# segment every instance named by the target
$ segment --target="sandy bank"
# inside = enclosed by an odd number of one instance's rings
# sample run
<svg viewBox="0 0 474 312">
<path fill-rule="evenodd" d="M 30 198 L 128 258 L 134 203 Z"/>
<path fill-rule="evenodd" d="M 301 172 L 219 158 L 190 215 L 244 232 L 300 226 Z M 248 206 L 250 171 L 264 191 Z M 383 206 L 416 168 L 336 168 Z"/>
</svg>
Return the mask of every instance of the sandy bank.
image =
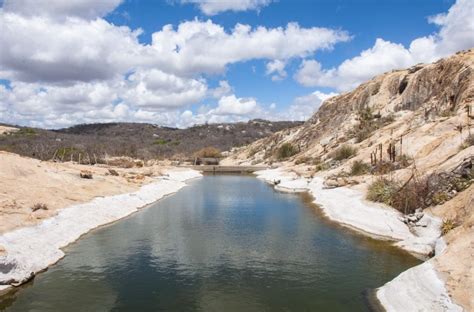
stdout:
<svg viewBox="0 0 474 312">
<path fill-rule="evenodd" d="M 425 226 L 410 230 L 407 225 L 400 220 L 401 214 L 393 208 L 365 201 L 363 193 L 346 187 L 327 189 L 323 188 L 323 179 L 318 177 L 311 179 L 299 178 L 295 173 L 286 171 L 282 169 L 273 169 L 256 172 L 257 177 L 262 179 L 271 184 L 279 183 L 276 188 L 280 190 L 300 192 L 308 190 L 315 198 L 315 203 L 319 205 L 328 218 L 370 236 L 380 239 L 393 240 L 395 245 L 416 255 L 421 255 L 426 257 L 434 252 L 443 253 L 445 248 L 444 240 L 440 239 L 440 219 L 426 213 L 421 221 Z M 433 263 L 437 257 L 404 272 L 390 282 L 378 289 L 377 297 L 387 311 L 462 311 L 461 307 L 452 302 L 444 283 Z"/>
<path fill-rule="evenodd" d="M 0 291 L 4 291 L 13 285 L 18 285 L 28 280 L 38 272 L 45 269 L 63 257 L 64 253 L 61 249 L 76 240 L 82 235 L 99 226 L 118 220 L 135 212 L 139 209 L 177 191 L 186 185 L 186 180 L 202 176 L 199 172 L 192 170 L 176 170 L 167 170 L 164 176 L 155 179 L 155 182 L 142 186 L 138 191 L 124 194 L 96 198 L 89 202 L 71 206 L 61 210 L 54 216 L 43 221 L 37 225 L 18 229 L 0 236 L 0 245 L 6 250 L 0 258 Z"/>
<path fill-rule="evenodd" d="M 153 182 L 155 177 L 160 176 L 167 167 L 157 165 L 139 168 L 122 168 L 99 165 L 95 166 L 81 165 L 74 163 L 58 163 L 38 160 L 0 151 L 0 234 L 12 231 L 18 228 L 37 224 L 43 220 L 54 216 L 60 209 L 82 203 L 88 202 L 99 196 L 109 196 L 133 192 L 138 190 L 143 185 Z M 94 179 L 82 179 L 79 174 L 81 170 L 91 171 Z M 32 207 L 38 203 L 46 204 L 47 210 L 32 211 Z M 109 169 L 114 169 L 118 176 L 110 174 Z"/>
<path fill-rule="evenodd" d="M 393 280 L 389 282 L 382 287 L 378 289 L 377 294 L 378 299 L 387 311 L 430 311 L 434 312 L 449 311 L 464 311 L 461 307 L 453 303 L 445 287 L 445 283 L 440 277 L 431 260 L 429 260 L 402 273 Z"/>
<path fill-rule="evenodd" d="M 328 218 L 335 221 L 376 238 L 396 241 L 395 245 L 419 256 L 427 256 L 433 252 L 437 239 L 440 235 L 439 227 L 442 222 L 437 218 L 426 214 L 421 221 L 427 226 L 418 228 L 414 233 L 400 220 L 402 214 L 394 209 L 383 205 L 365 201 L 363 193 L 346 187 L 327 189 L 323 187 L 323 179 L 318 177 L 311 179 L 298 178 L 294 172 L 287 172 L 281 169 L 271 169 L 257 172 L 257 177 L 271 183 L 277 182 L 276 189 L 291 192 L 299 192 L 308 191 L 315 197 L 315 203 L 319 205 Z"/>
</svg>

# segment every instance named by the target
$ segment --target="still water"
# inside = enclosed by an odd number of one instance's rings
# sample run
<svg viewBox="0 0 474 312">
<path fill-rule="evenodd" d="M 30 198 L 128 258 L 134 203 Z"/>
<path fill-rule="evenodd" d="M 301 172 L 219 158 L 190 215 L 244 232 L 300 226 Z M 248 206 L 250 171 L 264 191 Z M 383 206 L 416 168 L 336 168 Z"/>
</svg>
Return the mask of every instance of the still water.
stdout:
<svg viewBox="0 0 474 312">
<path fill-rule="evenodd" d="M 15 311 L 259 311 L 368 311 L 367 293 L 387 282 L 406 269 L 419 263 L 416 259 L 384 242 L 379 242 L 352 232 L 326 220 L 304 195 L 278 193 L 259 179 L 245 176 L 207 176 L 193 182 L 175 195 L 166 198 L 126 219 L 93 231 L 66 249 L 66 257 L 17 291 L 1 299 L 0 310 Z"/>
</svg>

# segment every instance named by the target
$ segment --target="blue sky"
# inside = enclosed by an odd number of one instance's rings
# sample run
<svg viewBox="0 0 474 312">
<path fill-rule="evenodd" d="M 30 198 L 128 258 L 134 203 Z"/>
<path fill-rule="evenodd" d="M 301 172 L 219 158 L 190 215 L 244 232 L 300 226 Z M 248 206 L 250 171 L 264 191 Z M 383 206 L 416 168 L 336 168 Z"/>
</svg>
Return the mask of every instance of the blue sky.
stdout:
<svg viewBox="0 0 474 312">
<path fill-rule="evenodd" d="M 280 0 L 260 9 L 241 12 L 228 11 L 215 16 L 208 16 L 200 11 L 197 6 L 182 4 L 178 2 L 141 0 L 128 0 L 120 6 L 114 14 L 110 14 L 106 19 L 118 25 L 127 25 L 133 28 L 142 28 L 145 32 L 140 38 L 141 42 L 148 44 L 152 33 L 168 24 L 178 25 L 182 21 L 198 18 L 204 20 L 210 19 L 229 30 L 239 23 L 249 24 L 253 26 L 280 27 L 296 21 L 301 27 L 326 27 L 347 30 L 353 38 L 349 42 L 338 45 L 334 49 L 317 53 L 318 60 L 326 67 L 336 66 L 346 59 L 356 56 L 362 51 L 373 46 L 376 38 L 381 38 L 406 45 L 417 38 L 437 31 L 439 27 L 429 23 L 427 17 L 446 12 L 455 1 L 412 0 L 345 0 Z M 225 77 L 241 97 L 256 97 L 260 102 L 268 104 L 275 103 L 282 108 L 291 104 L 294 98 L 311 92 L 313 88 L 302 86 L 290 78 L 275 82 L 265 75 L 265 61 L 252 61 L 229 66 Z M 298 69 L 298 61 L 290 63 L 290 74 Z M 221 80 L 223 76 L 211 77 L 210 81 Z M 333 90 L 333 88 L 318 88 L 326 92 Z"/>
<path fill-rule="evenodd" d="M 471 0 L 359 0 L 312 1 L 296 0 L 227 0 L 223 1 L 199 0 L 78 0 L 74 4 L 39 0 L 3 0 L 0 15 L 0 25 L 4 34 L 0 39 L 3 48 L 0 54 L 0 121 L 54 128 L 80 123 L 119 121 L 136 121 L 183 127 L 198 123 L 243 121 L 253 118 L 304 120 L 317 110 L 323 100 L 338 93 L 350 90 L 362 82 L 388 70 L 410 66 L 419 62 L 430 62 L 459 50 L 474 47 L 474 6 Z"/>
</svg>

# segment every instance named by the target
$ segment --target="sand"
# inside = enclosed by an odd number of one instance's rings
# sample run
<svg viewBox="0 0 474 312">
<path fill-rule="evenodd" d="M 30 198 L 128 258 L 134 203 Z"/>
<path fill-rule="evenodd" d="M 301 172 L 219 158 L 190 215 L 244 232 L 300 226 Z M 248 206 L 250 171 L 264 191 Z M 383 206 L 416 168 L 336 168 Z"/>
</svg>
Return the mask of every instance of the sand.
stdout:
<svg viewBox="0 0 474 312">
<path fill-rule="evenodd" d="M 142 168 L 132 168 L 128 169 L 114 168 L 121 176 L 110 176 L 108 167 L 90 166 L 65 163 L 44 162 L 10 153 L 0 151 L 0 234 L 13 230 L 19 227 L 30 226 L 55 215 L 58 210 L 75 204 L 87 202 L 98 196 L 108 196 L 136 191 L 143 185 L 152 181 L 154 177 L 159 175 L 166 167 L 157 166 Z M 80 171 L 85 169 L 93 172 L 93 179 L 82 179 L 79 175 Z M 33 213 L 32 208 L 37 203 L 45 203 L 49 210 L 39 210 Z"/>
</svg>

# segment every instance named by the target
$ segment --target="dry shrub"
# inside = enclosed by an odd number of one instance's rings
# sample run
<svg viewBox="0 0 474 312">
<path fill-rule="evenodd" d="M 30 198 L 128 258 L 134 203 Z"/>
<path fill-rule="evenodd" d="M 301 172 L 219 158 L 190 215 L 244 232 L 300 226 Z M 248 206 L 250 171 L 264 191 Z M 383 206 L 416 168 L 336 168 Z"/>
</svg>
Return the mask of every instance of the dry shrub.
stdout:
<svg viewBox="0 0 474 312">
<path fill-rule="evenodd" d="M 369 173 L 371 169 L 371 166 L 367 163 L 364 162 L 360 160 L 358 160 L 353 162 L 351 167 L 350 174 L 350 175 L 355 176 L 363 175 Z"/>
<path fill-rule="evenodd" d="M 378 114 L 373 114 L 370 108 L 367 107 L 359 110 L 358 114 L 358 118 L 360 122 L 357 126 L 354 127 L 351 132 L 351 136 L 356 138 L 356 142 L 359 143 L 370 137 L 375 131 L 391 123 L 395 120 L 394 116 L 392 114 L 382 117 Z"/>
<path fill-rule="evenodd" d="M 393 205 L 393 201 L 396 194 L 400 187 L 399 183 L 389 179 L 381 177 L 376 180 L 371 184 L 369 185 L 367 193 L 367 199 L 376 202 L 380 202 L 389 205 Z"/>
<path fill-rule="evenodd" d="M 388 161 L 380 161 L 375 164 L 373 168 L 373 173 L 382 175 L 387 174 L 397 169 L 398 169 L 395 163 Z"/>
<path fill-rule="evenodd" d="M 334 151 L 329 155 L 332 159 L 339 161 L 341 161 L 352 157 L 356 155 L 357 153 L 357 149 L 349 145 L 345 144 L 343 145 Z"/>
<path fill-rule="evenodd" d="M 295 165 L 304 164 L 308 164 L 312 163 L 313 159 L 311 157 L 307 156 L 302 156 L 297 159 L 296 158 Z"/>
<path fill-rule="evenodd" d="M 112 169 L 108 169 L 109 173 L 113 176 L 119 176 L 119 174 L 116 170 Z"/>
<path fill-rule="evenodd" d="M 405 168 L 409 166 L 413 163 L 413 159 L 411 156 L 404 154 L 397 156 L 396 158 L 399 168 Z"/>
<path fill-rule="evenodd" d="M 324 171 L 329 169 L 331 168 L 330 164 L 326 162 L 321 162 L 323 163 L 318 164 L 315 166 L 315 170 L 314 172 Z"/>
<path fill-rule="evenodd" d="M 416 209 L 420 208 L 423 209 L 430 205 L 432 196 L 433 190 L 437 187 L 435 183 L 430 183 L 430 176 L 426 177 L 420 177 L 422 178 L 415 177 L 403 186 L 393 197 L 392 202 L 392 206 L 398 210 L 406 214 L 414 213 Z"/>
<path fill-rule="evenodd" d="M 280 160 L 288 158 L 298 153 L 298 152 L 297 148 L 290 143 L 284 143 L 278 148 L 277 153 L 277 159 Z"/>
<path fill-rule="evenodd" d="M 456 222 L 452 219 L 444 219 L 441 228 L 442 235 L 445 235 L 450 231 L 456 227 Z"/>
<path fill-rule="evenodd" d="M 197 157 L 204 158 L 220 158 L 221 156 L 221 151 L 214 147 L 210 146 L 208 147 L 202 148 L 202 149 L 195 153 L 196 158 Z"/>
<path fill-rule="evenodd" d="M 469 134 L 467 138 L 464 141 L 461 147 L 463 149 L 470 147 L 470 146 L 474 146 L 474 134 Z"/>
<path fill-rule="evenodd" d="M 369 200 L 377 202 L 381 202 L 391 206 L 403 213 L 407 214 L 414 213 L 416 209 L 420 208 L 423 209 L 434 204 L 437 204 L 437 200 L 448 200 L 448 197 L 442 199 L 436 194 L 441 194 L 440 190 L 444 187 L 442 179 L 437 175 L 433 174 L 428 176 L 420 177 L 414 174 L 410 179 L 402 185 L 399 181 L 395 181 L 391 179 L 381 177 L 371 184 L 368 189 L 367 198 Z"/>
<path fill-rule="evenodd" d="M 40 210 L 48 210 L 48 206 L 46 204 L 42 203 L 37 203 L 33 205 L 32 208 L 31 208 L 33 212 Z"/>
<path fill-rule="evenodd" d="M 251 158 L 252 157 L 260 151 L 260 149 L 256 147 L 255 147 L 251 149 L 250 149 L 248 153 L 248 158 Z"/>
<path fill-rule="evenodd" d="M 113 166 L 121 168 L 133 168 L 135 165 L 135 161 L 132 159 L 125 157 L 119 157 L 115 158 L 108 160 L 108 164 L 111 166 Z"/>
</svg>

